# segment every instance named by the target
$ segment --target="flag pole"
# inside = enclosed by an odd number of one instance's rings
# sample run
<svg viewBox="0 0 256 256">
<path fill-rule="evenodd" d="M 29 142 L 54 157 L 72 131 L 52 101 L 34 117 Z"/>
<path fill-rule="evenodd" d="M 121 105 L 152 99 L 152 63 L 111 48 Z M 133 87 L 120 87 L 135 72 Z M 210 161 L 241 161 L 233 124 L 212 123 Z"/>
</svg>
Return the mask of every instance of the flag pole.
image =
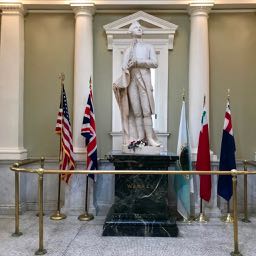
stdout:
<svg viewBox="0 0 256 256">
<path fill-rule="evenodd" d="M 188 224 L 192 224 L 194 220 L 195 219 L 191 216 L 191 212 L 189 217 L 188 215 L 188 218 L 183 217 L 182 222 Z M 185 102 L 185 98 L 186 100 L 185 95 L 185 90 L 183 87 L 182 94 L 182 102 Z M 189 192 L 189 197 L 190 195 L 190 190 Z M 188 178 L 189 180 L 189 176 L 188 174 Z M 188 137 L 188 134 L 187 135 Z M 187 176 L 186 177 L 187 179 Z"/>
<path fill-rule="evenodd" d="M 227 203 L 227 215 L 226 215 L 221 218 L 222 222 L 227 223 L 233 223 L 234 221 L 234 220 L 230 212 L 230 200 L 228 200 Z"/>
<path fill-rule="evenodd" d="M 228 200 L 227 203 L 227 215 L 226 215 L 221 218 L 222 222 L 227 223 L 233 223 L 234 221 L 234 220 L 231 214 L 230 209 L 230 200 Z M 227 92 L 227 99 L 229 105 L 230 97 L 230 89 L 228 89 Z"/>
<path fill-rule="evenodd" d="M 195 220 L 196 222 L 203 223 L 207 223 L 209 220 L 207 216 L 203 213 L 203 201 L 201 197 L 200 199 L 200 211 L 199 215 Z"/>
<path fill-rule="evenodd" d="M 204 214 L 203 209 L 203 200 L 200 196 L 200 211 L 199 215 L 195 220 L 196 222 L 203 223 L 207 223 L 209 220 L 209 218 Z M 206 101 L 206 95 L 204 95 L 203 104 L 203 108 L 205 107 Z"/>
<path fill-rule="evenodd" d="M 185 89 L 183 88 L 182 96 L 182 100 L 185 101 Z"/>
<path fill-rule="evenodd" d="M 93 219 L 94 219 L 94 218 L 93 214 L 88 213 L 88 195 L 89 190 L 88 186 L 89 188 L 88 173 L 86 176 L 86 185 L 85 200 L 85 212 L 78 217 L 79 220 L 82 221 L 89 221 Z"/>
<path fill-rule="evenodd" d="M 55 213 L 50 216 L 50 219 L 53 220 L 61 220 L 66 218 L 66 215 L 60 212 L 60 202 L 61 184 L 61 174 L 59 174 L 58 177 L 58 192 L 57 205 L 57 209 Z M 65 76 L 64 73 L 61 73 L 59 76 L 59 78 L 61 82 L 61 107 L 63 110 L 63 92 Z M 60 134 L 59 147 L 59 164 L 61 160 L 61 155 L 62 151 L 61 148 L 62 134 L 62 130 Z M 62 129 L 63 129 L 62 125 L 61 128 Z"/>
<path fill-rule="evenodd" d="M 83 221 L 89 221 L 93 219 L 94 219 L 94 218 L 93 214 L 88 213 L 88 198 L 89 190 L 89 186 L 88 173 L 86 176 L 86 183 L 85 200 L 85 212 L 82 214 L 78 216 L 78 220 Z M 92 87 L 92 80 L 90 76 L 89 85 L 89 94 L 91 93 Z"/>
</svg>

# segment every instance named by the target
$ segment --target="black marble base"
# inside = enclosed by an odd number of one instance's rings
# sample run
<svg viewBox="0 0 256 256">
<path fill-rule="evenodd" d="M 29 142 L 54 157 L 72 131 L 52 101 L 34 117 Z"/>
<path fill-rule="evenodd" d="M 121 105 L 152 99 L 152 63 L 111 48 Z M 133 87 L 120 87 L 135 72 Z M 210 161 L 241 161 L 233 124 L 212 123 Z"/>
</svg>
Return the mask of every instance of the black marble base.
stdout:
<svg viewBox="0 0 256 256">
<path fill-rule="evenodd" d="M 118 210 L 119 206 L 115 203 L 111 208 L 106 218 L 103 228 L 102 236 L 136 236 L 159 237 L 176 237 L 178 234 L 178 228 L 176 224 L 175 218 L 169 216 L 169 212 L 147 213 L 149 214 L 127 213 L 120 213 Z M 161 211 L 161 207 L 157 208 Z"/>
<path fill-rule="evenodd" d="M 178 230 L 175 217 L 172 216 L 168 207 L 167 200 L 168 180 L 167 175 L 163 175 L 115 175 L 115 201 L 110 210 L 106 218 L 103 229 L 103 236 L 145 236 L 168 237 L 176 237 L 178 234 Z M 155 156 L 145 156 L 121 154 L 111 154 L 110 161 L 114 163 L 115 169 L 124 170 L 151 170 L 167 170 L 171 163 L 175 162 L 177 158 L 166 155 L 164 156 L 159 155 Z"/>
</svg>

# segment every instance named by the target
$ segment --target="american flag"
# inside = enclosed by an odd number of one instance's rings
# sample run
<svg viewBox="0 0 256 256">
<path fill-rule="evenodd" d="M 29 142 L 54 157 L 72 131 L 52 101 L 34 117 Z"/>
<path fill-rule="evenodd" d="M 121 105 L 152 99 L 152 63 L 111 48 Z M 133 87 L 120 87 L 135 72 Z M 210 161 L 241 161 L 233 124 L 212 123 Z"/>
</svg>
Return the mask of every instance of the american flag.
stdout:
<svg viewBox="0 0 256 256">
<path fill-rule="evenodd" d="M 96 128 L 94 111 L 93 102 L 93 97 L 91 83 L 91 78 L 90 80 L 90 90 L 87 102 L 85 109 L 81 131 L 81 135 L 86 138 L 85 139 L 85 144 L 87 148 L 87 154 L 86 169 L 89 170 L 96 170 L 98 169 L 97 158 L 97 151 L 96 132 Z M 89 175 L 90 177 L 94 179 L 94 175 Z"/>
<path fill-rule="evenodd" d="M 72 133 L 69 115 L 66 95 L 64 87 L 64 85 L 62 85 L 61 99 L 60 106 L 57 118 L 56 127 L 55 129 L 56 133 L 60 135 L 60 161 L 59 166 L 60 170 L 74 170 L 75 166 L 75 164 L 73 156 L 73 150 Z M 71 176 L 71 174 L 62 174 L 62 179 L 67 183 L 68 183 Z"/>
</svg>

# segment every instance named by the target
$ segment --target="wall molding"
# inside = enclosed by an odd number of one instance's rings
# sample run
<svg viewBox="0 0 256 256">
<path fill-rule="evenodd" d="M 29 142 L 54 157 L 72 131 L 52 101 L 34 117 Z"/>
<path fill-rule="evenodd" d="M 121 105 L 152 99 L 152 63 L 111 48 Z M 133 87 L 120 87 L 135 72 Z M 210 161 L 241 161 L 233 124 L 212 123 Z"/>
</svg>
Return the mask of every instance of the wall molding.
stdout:
<svg viewBox="0 0 256 256">
<path fill-rule="evenodd" d="M 143 9 L 135 9 L 131 10 L 121 9 L 101 9 L 95 10 L 95 14 L 132 14 L 138 11 L 144 11 L 150 14 L 189 14 L 187 9 L 175 9 L 155 10 L 145 9 L 141 8 Z M 40 13 L 51 14 L 74 14 L 74 10 L 64 9 L 30 9 L 25 12 L 27 13 L 35 13 L 42 14 Z M 248 8 L 243 9 L 212 9 L 209 14 L 214 13 L 256 13 L 256 8 Z"/>
<path fill-rule="evenodd" d="M 15 211 L 15 204 L 7 204 L 5 205 L 0 205 L 0 215 L 13 215 L 14 217 Z M 24 213 L 27 209 L 27 206 L 25 202 L 21 202 L 23 203 L 20 203 L 19 208 L 19 212 L 20 214 Z"/>
<path fill-rule="evenodd" d="M 152 9 L 157 8 L 160 12 L 169 9 L 175 12 L 177 9 L 178 13 L 182 9 L 185 13 L 187 8 L 191 3 L 207 4 L 209 2 L 213 2 L 215 9 L 227 10 L 238 9 L 255 9 L 256 5 L 255 1 L 249 0 L 203 0 L 161 0 L 157 1 L 153 0 L 143 0 L 139 1 L 131 0 L 96 0 L 92 1 L 88 0 L 19 0 L 15 1 L 15 0 L 10 3 L 19 4 L 23 4 L 26 9 L 31 10 L 61 10 L 59 9 L 67 10 L 71 10 L 71 5 L 75 4 L 78 5 L 94 4 L 97 9 L 104 12 L 108 12 L 114 10 L 119 12 L 120 7 L 124 11 L 132 10 L 136 12 L 138 9 L 138 7 L 147 11 L 151 11 Z M 4 0 L 0 0 L 0 4 L 9 4 L 11 1 Z"/>
</svg>

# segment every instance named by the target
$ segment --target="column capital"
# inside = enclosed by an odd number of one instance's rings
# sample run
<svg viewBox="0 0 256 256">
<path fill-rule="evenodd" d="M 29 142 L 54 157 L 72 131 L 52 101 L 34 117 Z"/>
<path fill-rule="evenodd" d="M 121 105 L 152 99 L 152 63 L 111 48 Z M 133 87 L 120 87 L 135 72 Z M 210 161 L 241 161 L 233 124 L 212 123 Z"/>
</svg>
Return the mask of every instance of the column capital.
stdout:
<svg viewBox="0 0 256 256">
<path fill-rule="evenodd" d="M 22 3 L 0 3 L 0 10 L 2 10 L 2 15 L 22 15 L 22 17 L 25 13 L 25 11 Z"/>
<path fill-rule="evenodd" d="M 95 12 L 95 5 L 93 3 L 89 4 L 77 4 L 73 3 L 75 4 L 70 4 L 70 5 L 72 8 L 75 14 L 75 17 L 80 16 L 93 16 Z"/>
<path fill-rule="evenodd" d="M 204 16 L 208 17 L 208 13 L 209 14 L 211 10 L 214 5 L 214 2 L 210 1 L 194 1 L 196 2 L 191 2 L 188 7 L 188 11 L 191 17 L 192 16 Z"/>
</svg>

